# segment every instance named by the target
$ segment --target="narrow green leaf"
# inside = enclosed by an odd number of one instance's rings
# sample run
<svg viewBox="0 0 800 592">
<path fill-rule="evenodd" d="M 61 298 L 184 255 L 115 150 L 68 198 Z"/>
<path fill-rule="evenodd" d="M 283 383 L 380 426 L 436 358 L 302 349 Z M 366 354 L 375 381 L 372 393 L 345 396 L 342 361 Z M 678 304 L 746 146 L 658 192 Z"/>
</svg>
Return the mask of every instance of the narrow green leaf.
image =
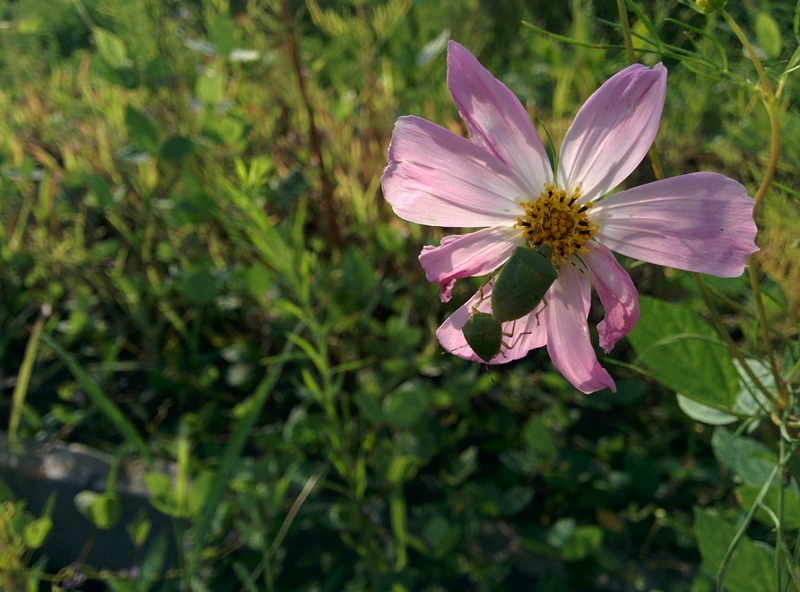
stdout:
<svg viewBox="0 0 800 592">
<path fill-rule="evenodd" d="M 777 21 L 766 12 L 760 11 L 755 15 L 755 31 L 758 44 L 767 54 L 769 58 L 774 59 L 780 56 L 782 48 L 782 39 L 780 30 Z"/>
<path fill-rule="evenodd" d="M 260 416 L 265 404 L 276 385 L 285 365 L 286 357 L 295 346 L 293 342 L 287 341 L 281 352 L 281 359 L 268 369 L 264 378 L 252 396 L 254 403 L 248 410 L 249 411 L 238 423 L 223 453 L 217 468 L 214 481 L 206 498 L 206 505 L 205 510 L 200 516 L 194 531 L 194 539 L 195 543 L 189 553 L 187 561 L 187 572 L 191 578 L 195 574 L 201 551 L 204 547 L 204 541 L 231 477 L 236 467 L 248 437 L 255 423 Z"/>
<path fill-rule="evenodd" d="M 139 434 L 135 427 L 101 389 L 91 376 L 82 369 L 72 357 L 60 345 L 57 341 L 48 335 L 43 333 L 42 340 L 50 346 L 59 356 L 98 408 L 115 426 L 124 437 L 136 447 L 149 466 L 153 466 L 153 459 L 145 441 Z"/>
<path fill-rule="evenodd" d="M 27 343 L 22 363 L 19 370 L 12 397 L 11 411 L 7 438 L 9 449 L 13 450 L 16 445 L 19 426 L 34 365 L 37 357 L 45 319 L 44 315 L 40 314 L 35 323 Z"/>
</svg>

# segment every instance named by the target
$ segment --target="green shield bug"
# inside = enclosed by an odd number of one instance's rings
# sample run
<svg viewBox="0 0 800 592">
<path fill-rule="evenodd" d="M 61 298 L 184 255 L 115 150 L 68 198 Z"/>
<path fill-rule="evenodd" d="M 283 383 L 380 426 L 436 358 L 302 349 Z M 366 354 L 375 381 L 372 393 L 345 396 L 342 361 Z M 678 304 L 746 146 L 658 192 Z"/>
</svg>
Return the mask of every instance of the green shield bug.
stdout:
<svg viewBox="0 0 800 592">
<path fill-rule="evenodd" d="M 505 322 L 523 317 L 536 308 L 558 276 L 557 271 L 550 259 L 550 247 L 545 244 L 536 249 L 525 247 L 518 247 L 511 256 L 495 280 L 491 297 L 492 315 L 498 322 Z"/>
<path fill-rule="evenodd" d="M 502 323 L 516 320 L 533 311 L 543 299 L 550 287 L 559 276 L 549 257 L 551 252 L 549 245 L 543 245 L 536 249 L 518 246 L 497 276 L 489 280 L 492 287 L 491 302 L 492 313 L 478 311 L 478 305 L 489 297 L 484 295 L 481 288 L 481 298 L 472 309 L 472 314 L 462 328 L 462 332 L 467 343 L 477 356 L 487 363 L 500 353 L 502 346 L 510 350 L 514 346 L 503 342 L 503 337 L 514 337 L 514 329 L 509 333 L 503 332 Z M 514 344 L 521 338 L 523 334 L 518 336 Z"/>
<path fill-rule="evenodd" d="M 491 314 L 474 310 L 472 315 L 462 328 L 465 339 L 476 355 L 487 363 L 501 352 L 501 348 L 512 349 L 521 338 L 530 332 L 518 334 L 515 340 L 510 344 L 503 341 L 503 337 L 514 337 L 514 328 L 509 332 L 503 332 L 501 323 L 494 318 Z"/>
<path fill-rule="evenodd" d="M 501 323 L 496 320 L 491 314 L 474 310 L 471 316 L 462 329 L 463 334 L 467 343 L 477 356 L 487 362 L 496 356 L 499 352 L 503 343 L 502 340 L 503 335 Z"/>
</svg>

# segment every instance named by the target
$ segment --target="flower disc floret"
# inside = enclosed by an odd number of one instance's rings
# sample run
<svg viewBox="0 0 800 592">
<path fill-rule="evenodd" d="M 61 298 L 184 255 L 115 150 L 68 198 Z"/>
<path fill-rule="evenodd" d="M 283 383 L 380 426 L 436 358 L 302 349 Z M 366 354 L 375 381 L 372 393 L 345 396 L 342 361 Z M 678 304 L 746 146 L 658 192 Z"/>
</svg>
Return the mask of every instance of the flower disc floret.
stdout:
<svg viewBox="0 0 800 592">
<path fill-rule="evenodd" d="M 564 189 L 556 189 L 553 185 L 547 184 L 537 200 L 528 202 L 522 202 L 521 206 L 525 209 L 523 216 L 518 217 L 515 227 L 522 227 L 522 234 L 529 247 L 536 248 L 544 244 L 550 245 L 552 251 L 551 259 L 554 264 L 563 264 L 573 253 L 588 253 L 586 244 L 597 232 L 599 227 L 588 218 L 588 211 L 592 206 L 591 202 L 579 204 L 580 192 L 577 188 L 569 196 Z"/>
</svg>

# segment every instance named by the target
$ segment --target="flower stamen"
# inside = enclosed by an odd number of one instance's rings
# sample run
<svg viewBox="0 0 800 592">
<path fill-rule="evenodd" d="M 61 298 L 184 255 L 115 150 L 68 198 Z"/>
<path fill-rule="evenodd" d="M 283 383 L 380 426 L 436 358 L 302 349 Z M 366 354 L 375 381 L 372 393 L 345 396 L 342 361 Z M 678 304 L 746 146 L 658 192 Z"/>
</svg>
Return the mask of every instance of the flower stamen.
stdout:
<svg viewBox="0 0 800 592">
<path fill-rule="evenodd" d="M 563 264 L 573 253 L 587 253 L 589 249 L 584 245 L 598 232 L 599 226 L 588 219 L 588 211 L 592 206 L 591 201 L 580 205 L 576 203 L 580 197 L 580 190 L 576 188 L 570 196 L 562 189 L 557 189 L 552 185 L 547 184 L 537 200 L 519 204 L 525 209 L 524 214 L 518 218 L 515 227 L 523 228 L 523 236 L 530 247 L 535 248 L 545 244 L 549 245 L 552 251 L 551 260 L 556 264 Z"/>
</svg>

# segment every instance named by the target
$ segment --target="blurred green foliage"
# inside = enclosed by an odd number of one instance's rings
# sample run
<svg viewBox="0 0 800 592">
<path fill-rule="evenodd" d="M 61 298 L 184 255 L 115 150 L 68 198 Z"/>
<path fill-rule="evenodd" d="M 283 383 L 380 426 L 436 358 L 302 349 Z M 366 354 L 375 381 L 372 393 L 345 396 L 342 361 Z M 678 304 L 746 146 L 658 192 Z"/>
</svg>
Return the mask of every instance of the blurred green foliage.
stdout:
<svg viewBox="0 0 800 592">
<path fill-rule="evenodd" d="M 615 351 L 618 394 L 581 395 L 553 370 L 543 352 L 492 370 L 441 353 L 433 331 L 453 307 L 441 304 L 416 261 L 421 246 L 438 242 L 442 231 L 404 224 L 381 199 L 379 182 L 394 119 L 411 113 L 464 132 L 445 85 L 445 43 L 452 37 L 469 48 L 510 88 L 557 141 L 586 96 L 626 62 L 620 49 L 565 44 L 520 25 L 521 20 L 587 44 L 621 44 L 615 2 L 574 0 L 570 3 L 461 0 L 300 1 L 0 0 L 0 369 L 0 417 L 12 417 L 11 394 L 24 361 L 36 362 L 21 401 L 19 433 L 30 440 L 68 439 L 96 447 L 122 460 L 144 441 L 150 455 L 175 461 L 176 475 L 149 464 L 146 479 L 155 509 L 172 519 L 179 562 L 163 567 L 165 545 L 142 519 L 124 525 L 140 552 L 125 574 L 75 562 L 88 577 L 85 590 L 469 590 L 707 590 L 740 514 L 748 512 L 767 476 L 751 473 L 752 446 L 731 461 L 725 428 L 710 428 L 710 411 L 694 406 L 692 420 L 642 366 L 673 373 L 660 381 L 698 404 L 741 404 L 736 367 L 695 343 L 651 352 L 647 345 L 673 332 L 707 333 L 697 289 L 686 274 L 629 264 L 640 291 L 678 304 L 646 299 L 638 331 Z M 768 151 L 768 126 L 748 91 L 749 66 L 725 24 L 684 4 L 654 0 L 630 6 L 643 62 L 664 61 L 670 70 L 667 104 L 657 147 L 668 175 L 699 170 L 723 171 L 755 189 Z M 763 266 L 770 275 L 771 318 L 792 333 L 791 313 L 797 314 L 797 266 L 785 263 L 785 249 L 797 249 L 795 227 L 779 223 L 797 215 L 798 115 L 785 113 L 786 155 L 765 206 Z M 749 1 L 731 9 L 760 42 L 768 64 L 778 67 L 793 58 L 792 4 Z M 713 284 L 734 335 L 757 341 L 745 322 L 752 306 L 742 279 Z M 118 519 L 113 483 L 103 491 L 82 493 L 76 503 L 98 528 L 112 527 Z M 786 529 L 798 530 L 796 483 L 767 482 L 769 506 L 786 505 Z M 50 565 L 49 580 L 58 590 L 78 581 L 73 565 Z M 772 565 L 750 537 L 737 553 Z M 47 338 L 25 351 L 37 317 Z M 775 441 L 774 425 L 753 423 L 766 441 Z M 778 544 L 764 524 L 749 535 Z M 652 173 L 643 165 L 630 182 L 650 181 Z M 460 285 L 453 301 L 465 300 L 475 285 Z M 702 354 L 714 364 L 718 375 L 703 374 Z M 731 590 L 750 589 L 737 571 Z M 794 78 L 788 79 L 787 104 L 796 99 Z M 30 561 L 28 540 L 14 560 Z"/>
</svg>

